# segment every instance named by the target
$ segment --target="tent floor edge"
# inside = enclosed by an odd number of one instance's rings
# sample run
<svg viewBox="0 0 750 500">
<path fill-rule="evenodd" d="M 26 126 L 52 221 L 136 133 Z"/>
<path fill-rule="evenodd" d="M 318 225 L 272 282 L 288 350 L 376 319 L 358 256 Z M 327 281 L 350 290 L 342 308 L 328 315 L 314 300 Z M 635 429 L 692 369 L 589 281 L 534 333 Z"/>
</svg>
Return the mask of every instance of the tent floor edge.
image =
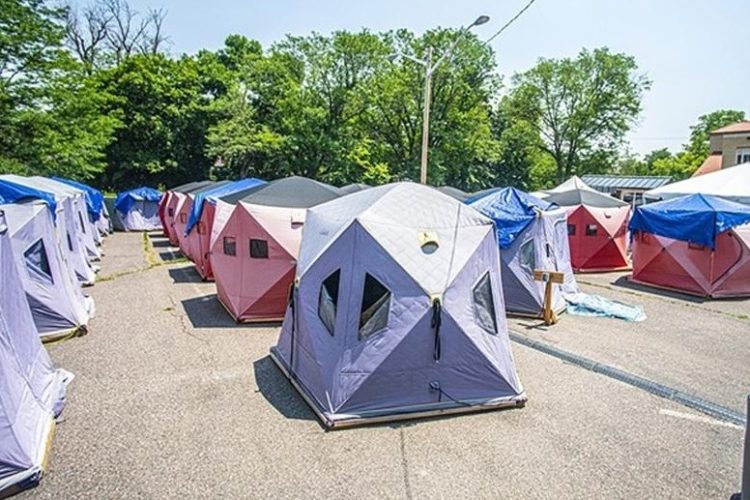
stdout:
<svg viewBox="0 0 750 500">
<path fill-rule="evenodd" d="M 628 282 L 652 288 L 659 290 L 666 291 L 707 299 L 714 299 L 714 297 L 710 294 L 696 292 L 669 286 L 665 285 L 661 285 L 649 282 L 636 279 L 631 276 L 627 277 Z"/>
<path fill-rule="evenodd" d="M 56 421 L 52 417 L 46 431 L 46 435 L 43 444 L 43 450 L 40 462 L 38 466 L 38 470 L 18 483 L 11 485 L 3 490 L 0 490 L 0 499 L 8 498 L 30 489 L 34 488 L 38 486 L 44 474 L 48 469 L 53 444 L 56 433 Z"/>
<path fill-rule="evenodd" d="M 592 268 L 573 268 L 574 274 L 597 274 L 613 272 L 619 272 L 632 271 L 632 265 L 627 266 L 614 267 Z"/>
<path fill-rule="evenodd" d="M 299 381 L 291 377 L 288 368 L 282 359 L 274 352 L 276 348 L 272 348 L 269 355 L 278 368 L 297 391 L 319 420 L 326 430 L 338 430 L 356 427 L 388 423 L 472 413 L 476 413 L 525 407 L 528 399 L 524 391 L 518 395 L 493 400 L 488 402 L 465 405 L 455 405 L 451 406 L 444 404 L 440 407 L 432 408 L 427 408 L 423 405 L 414 410 L 402 409 L 397 412 L 392 412 L 388 409 L 382 410 L 382 414 L 376 414 L 365 416 L 347 415 L 341 418 L 331 418 L 323 413 L 318 406 L 314 403 L 313 398 Z"/>
</svg>

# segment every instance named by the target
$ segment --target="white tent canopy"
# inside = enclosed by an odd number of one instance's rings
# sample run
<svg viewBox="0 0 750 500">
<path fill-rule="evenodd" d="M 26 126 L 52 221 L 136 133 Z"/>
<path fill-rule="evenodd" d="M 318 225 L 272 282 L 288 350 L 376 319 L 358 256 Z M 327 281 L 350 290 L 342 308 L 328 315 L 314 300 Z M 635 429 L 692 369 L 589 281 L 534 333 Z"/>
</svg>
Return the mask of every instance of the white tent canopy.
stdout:
<svg viewBox="0 0 750 500">
<path fill-rule="evenodd" d="M 711 195 L 750 205 L 750 163 L 743 164 L 673 183 L 645 192 L 644 197 L 651 200 L 665 200 L 697 193 Z"/>
</svg>

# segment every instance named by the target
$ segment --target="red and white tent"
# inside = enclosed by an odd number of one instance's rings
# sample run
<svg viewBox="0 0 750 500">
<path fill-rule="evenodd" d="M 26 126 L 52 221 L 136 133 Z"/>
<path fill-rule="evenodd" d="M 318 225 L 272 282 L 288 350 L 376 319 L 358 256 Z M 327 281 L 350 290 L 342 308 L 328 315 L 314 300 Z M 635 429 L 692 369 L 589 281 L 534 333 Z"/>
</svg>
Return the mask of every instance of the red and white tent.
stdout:
<svg viewBox="0 0 750 500">
<path fill-rule="evenodd" d="M 575 272 L 599 272 L 629 269 L 630 265 L 627 255 L 627 228 L 631 209 L 627 203 L 606 194 L 596 191 L 589 187 L 578 177 L 574 177 L 555 188 L 540 195 L 546 201 L 568 209 L 568 231 L 572 266 Z"/>
<path fill-rule="evenodd" d="M 339 188 L 301 177 L 291 177 L 271 182 L 240 199 L 236 199 L 231 195 L 217 201 L 209 257 L 217 288 L 217 294 L 220 301 L 235 320 L 241 322 L 282 320 L 288 302 L 289 290 L 294 278 L 302 231 L 306 215 L 306 209 L 341 196 Z"/>
</svg>

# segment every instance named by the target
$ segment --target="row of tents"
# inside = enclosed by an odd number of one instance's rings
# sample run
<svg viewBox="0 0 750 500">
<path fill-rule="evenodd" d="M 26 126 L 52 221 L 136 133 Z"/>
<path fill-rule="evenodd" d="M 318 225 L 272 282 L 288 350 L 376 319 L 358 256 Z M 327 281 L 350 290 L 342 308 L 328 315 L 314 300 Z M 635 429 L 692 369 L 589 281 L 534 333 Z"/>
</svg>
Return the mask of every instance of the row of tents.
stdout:
<svg viewBox="0 0 750 500">
<path fill-rule="evenodd" d="M 203 278 L 216 280 L 217 296 L 232 317 L 241 322 L 283 320 L 282 333 L 271 355 L 327 426 L 335 426 L 418 414 L 523 405 L 525 397 L 513 364 L 504 318 L 507 312 L 539 316 L 544 302 L 544 285 L 534 280 L 534 270 L 559 271 L 566 277 L 555 289 L 553 308 L 564 309 L 566 295 L 577 293 L 574 271 L 629 268 L 628 243 L 632 236 L 637 279 L 647 283 L 642 267 L 660 268 L 641 248 L 657 241 L 661 248 L 684 246 L 694 253 L 699 250 L 715 262 L 723 240 L 738 241 L 750 216 L 750 207 L 712 196 L 692 195 L 637 208 L 632 218 L 629 205 L 591 189 L 576 178 L 550 191 L 530 194 L 511 188 L 490 189 L 468 196 L 452 188 L 438 190 L 406 182 L 377 187 L 353 186 L 342 189 L 304 178 L 293 177 L 267 182 L 256 179 L 215 183 L 203 181 L 170 189 L 158 206 L 164 234 L 190 258 Z M 731 286 L 748 281 L 732 261 L 725 269 L 709 271 Z M 712 289 L 710 294 L 725 295 L 727 290 Z M 656 275 L 673 273 L 664 266 Z M 412 382 L 404 387 L 404 372 Z"/>
<path fill-rule="evenodd" d="M 63 410 L 67 386 L 73 377 L 69 372 L 55 367 L 42 343 L 86 332 L 89 320 L 95 315 L 94 301 L 82 289 L 94 284 L 98 267 L 96 263 L 102 258 L 101 241 L 110 231 L 109 217 L 102 193 L 89 186 L 67 179 L 0 175 L 0 497 L 36 485 L 45 469 L 57 418 Z"/>
</svg>

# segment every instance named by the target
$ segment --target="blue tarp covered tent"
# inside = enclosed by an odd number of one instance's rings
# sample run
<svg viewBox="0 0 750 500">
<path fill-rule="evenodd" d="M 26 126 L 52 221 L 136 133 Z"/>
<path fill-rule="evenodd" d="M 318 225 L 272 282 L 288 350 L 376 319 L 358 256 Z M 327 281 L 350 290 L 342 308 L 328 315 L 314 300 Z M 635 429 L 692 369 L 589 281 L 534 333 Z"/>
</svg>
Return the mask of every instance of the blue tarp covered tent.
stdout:
<svg viewBox="0 0 750 500">
<path fill-rule="evenodd" d="M 481 191 L 466 201 L 470 206 L 495 222 L 501 259 L 501 278 L 506 307 L 509 312 L 527 315 L 540 315 L 544 304 L 544 284 L 534 280 L 534 269 L 563 272 L 565 281 L 562 285 L 554 285 L 553 308 L 561 312 L 565 307 L 564 294 L 577 292 L 577 286 L 572 271 L 567 233 L 567 212 L 555 205 L 511 187 Z"/>
<path fill-rule="evenodd" d="M 162 227 L 160 218 L 158 214 L 158 205 L 162 197 L 162 193 L 155 189 L 148 187 L 141 187 L 119 193 L 115 202 L 115 210 L 118 217 L 117 223 L 118 229 L 123 229 L 127 231 L 146 231 L 159 229 Z"/>
<path fill-rule="evenodd" d="M 68 179 L 57 177 L 52 177 L 52 179 L 84 191 L 86 199 L 87 209 L 91 217 L 92 221 L 97 221 L 102 215 L 104 204 L 104 196 L 100 191 L 88 185 Z"/>
<path fill-rule="evenodd" d="M 630 221 L 629 228 L 631 232 L 642 231 L 677 240 L 700 244 L 713 249 L 718 235 L 737 226 L 750 223 L 750 206 L 709 195 L 693 194 L 660 202 L 644 205 L 637 208 Z"/>
<path fill-rule="evenodd" d="M 547 210 L 556 206 L 532 195 L 511 187 L 506 187 L 481 192 L 467 199 L 465 202 L 485 215 L 493 219 L 497 227 L 498 241 L 502 249 L 508 248 L 515 240 L 537 217 L 539 211 Z"/>
<path fill-rule="evenodd" d="M 159 202 L 162 196 L 161 192 L 153 188 L 147 187 L 140 187 L 128 191 L 122 192 L 118 194 L 115 203 L 115 208 L 122 213 L 128 213 L 130 210 L 136 202 L 141 201 Z"/>
<path fill-rule="evenodd" d="M 200 192 L 195 195 L 191 211 L 189 215 L 185 230 L 186 235 L 190 233 L 193 227 L 197 224 L 200 219 L 205 201 L 210 197 L 217 198 L 235 193 L 258 185 L 265 184 L 265 181 L 255 178 L 246 178 L 216 187 L 215 189 Z"/>
<path fill-rule="evenodd" d="M 44 191 L 28 186 L 20 184 L 4 179 L 0 179 L 0 204 L 10 204 L 25 200 L 38 199 L 46 202 L 54 218 L 56 213 L 56 201 L 54 195 L 48 192 Z"/>
</svg>

